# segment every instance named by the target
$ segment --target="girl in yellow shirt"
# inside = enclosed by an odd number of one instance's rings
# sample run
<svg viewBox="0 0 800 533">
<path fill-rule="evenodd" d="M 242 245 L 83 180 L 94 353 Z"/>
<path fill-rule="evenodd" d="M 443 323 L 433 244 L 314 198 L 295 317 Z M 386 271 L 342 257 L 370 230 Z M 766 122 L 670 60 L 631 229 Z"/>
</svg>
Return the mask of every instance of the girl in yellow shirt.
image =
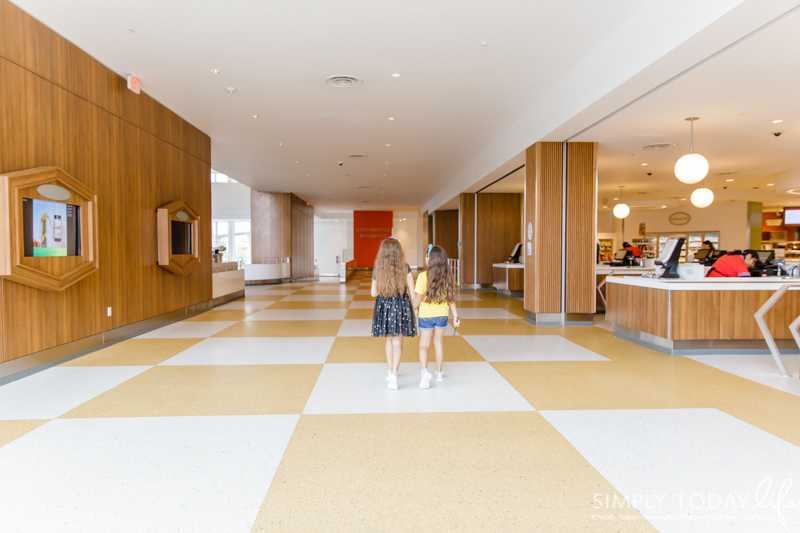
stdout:
<svg viewBox="0 0 800 533">
<path fill-rule="evenodd" d="M 443 369 L 443 343 L 444 333 L 448 323 L 448 317 L 451 309 L 454 317 L 453 326 L 457 329 L 460 325 L 455 298 L 455 281 L 451 270 L 448 264 L 445 251 L 439 246 L 429 245 L 425 262 L 428 270 L 419 274 L 416 282 L 414 299 L 413 304 L 415 309 L 419 306 L 419 333 L 420 337 L 419 350 L 421 369 L 420 389 L 425 389 L 429 388 L 432 375 L 427 369 L 428 359 L 428 351 L 432 339 L 434 344 L 436 364 L 436 381 L 445 381 L 445 375 Z"/>
</svg>

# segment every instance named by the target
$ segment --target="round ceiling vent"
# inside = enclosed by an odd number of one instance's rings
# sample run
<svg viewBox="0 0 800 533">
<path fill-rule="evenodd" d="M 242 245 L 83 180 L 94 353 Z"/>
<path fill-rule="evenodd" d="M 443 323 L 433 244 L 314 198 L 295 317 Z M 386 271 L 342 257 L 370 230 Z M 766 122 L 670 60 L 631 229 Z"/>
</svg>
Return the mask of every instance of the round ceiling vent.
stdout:
<svg viewBox="0 0 800 533">
<path fill-rule="evenodd" d="M 345 75 L 333 75 L 324 79 L 324 83 L 334 87 L 345 88 L 351 87 L 355 87 L 359 86 L 363 84 L 363 79 L 355 76 Z"/>
<path fill-rule="evenodd" d="M 367 157 L 367 155 L 361 154 L 351 154 L 346 156 L 349 158 L 354 159 L 366 159 Z"/>
<path fill-rule="evenodd" d="M 666 149 L 677 145 L 673 144 L 663 143 L 653 143 L 655 144 L 650 144 L 642 147 L 639 149 L 657 150 Z"/>
</svg>

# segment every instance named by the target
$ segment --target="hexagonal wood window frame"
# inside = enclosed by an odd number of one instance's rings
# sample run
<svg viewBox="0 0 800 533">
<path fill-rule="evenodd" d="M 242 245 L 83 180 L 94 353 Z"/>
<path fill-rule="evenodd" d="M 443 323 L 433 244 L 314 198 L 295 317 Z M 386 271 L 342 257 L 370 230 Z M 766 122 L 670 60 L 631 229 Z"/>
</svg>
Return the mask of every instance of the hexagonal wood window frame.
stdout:
<svg viewBox="0 0 800 533">
<path fill-rule="evenodd" d="M 97 271 L 99 267 L 98 256 L 98 221 L 97 198 L 95 193 L 58 167 L 39 167 L 0 175 L 0 278 L 39 289 L 53 291 L 62 291 Z M 23 199 L 41 200 L 79 206 L 80 255 L 73 256 L 25 257 L 23 217 Z M 53 185 L 69 191 L 69 197 L 63 200 L 45 196 L 39 193 L 41 185 Z"/>
<path fill-rule="evenodd" d="M 158 265 L 177 275 L 187 275 L 200 263 L 199 248 L 199 216 L 185 201 L 175 201 L 157 209 L 157 227 Z M 191 241 L 190 246 L 191 250 L 189 254 L 173 254 L 173 222 L 187 223 L 191 225 Z"/>
</svg>

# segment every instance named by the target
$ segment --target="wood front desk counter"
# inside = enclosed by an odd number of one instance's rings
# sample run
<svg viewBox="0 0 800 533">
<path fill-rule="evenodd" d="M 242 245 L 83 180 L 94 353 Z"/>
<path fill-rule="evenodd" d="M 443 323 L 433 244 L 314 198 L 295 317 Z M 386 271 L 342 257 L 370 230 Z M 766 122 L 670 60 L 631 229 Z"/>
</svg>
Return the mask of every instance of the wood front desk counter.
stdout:
<svg viewBox="0 0 800 533">
<path fill-rule="evenodd" d="M 754 315 L 775 292 L 785 284 L 800 283 L 799 278 L 707 278 L 701 281 L 668 280 L 627 277 L 609 277 L 607 281 L 607 305 L 606 320 L 615 324 L 616 335 L 671 354 L 730 353 L 769 353 L 767 345 L 755 319 Z M 796 287 L 789 290 L 764 317 L 778 347 L 783 350 L 798 352 L 788 327 L 800 314 L 800 293 Z"/>
</svg>

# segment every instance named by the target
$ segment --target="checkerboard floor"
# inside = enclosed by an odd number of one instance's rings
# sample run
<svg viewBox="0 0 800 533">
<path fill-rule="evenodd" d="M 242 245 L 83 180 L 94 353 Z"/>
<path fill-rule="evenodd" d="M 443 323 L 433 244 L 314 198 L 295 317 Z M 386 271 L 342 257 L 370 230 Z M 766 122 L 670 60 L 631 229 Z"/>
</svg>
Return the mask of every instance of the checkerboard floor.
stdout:
<svg viewBox="0 0 800 533">
<path fill-rule="evenodd" d="M 368 273 L 359 273 L 346 284 L 325 282 L 249 287 L 242 299 L 0 387 L 0 532 L 99 531 L 181 531 L 204 532 L 294 531 L 447 531 L 750 532 L 795 531 L 800 521 L 800 495 L 800 399 L 792 385 L 748 377 L 746 366 L 716 359 L 671 357 L 628 342 L 599 327 L 536 327 L 527 323 L 521 301 L 483 291 L 459 294 L 460 329 L 445 336 L 445 380 L 419 390 L 418 338 L 405 338 L 399 390 L 386 389 L 384 340 L 368 337 L 372 310 Z"/>
</svg>

